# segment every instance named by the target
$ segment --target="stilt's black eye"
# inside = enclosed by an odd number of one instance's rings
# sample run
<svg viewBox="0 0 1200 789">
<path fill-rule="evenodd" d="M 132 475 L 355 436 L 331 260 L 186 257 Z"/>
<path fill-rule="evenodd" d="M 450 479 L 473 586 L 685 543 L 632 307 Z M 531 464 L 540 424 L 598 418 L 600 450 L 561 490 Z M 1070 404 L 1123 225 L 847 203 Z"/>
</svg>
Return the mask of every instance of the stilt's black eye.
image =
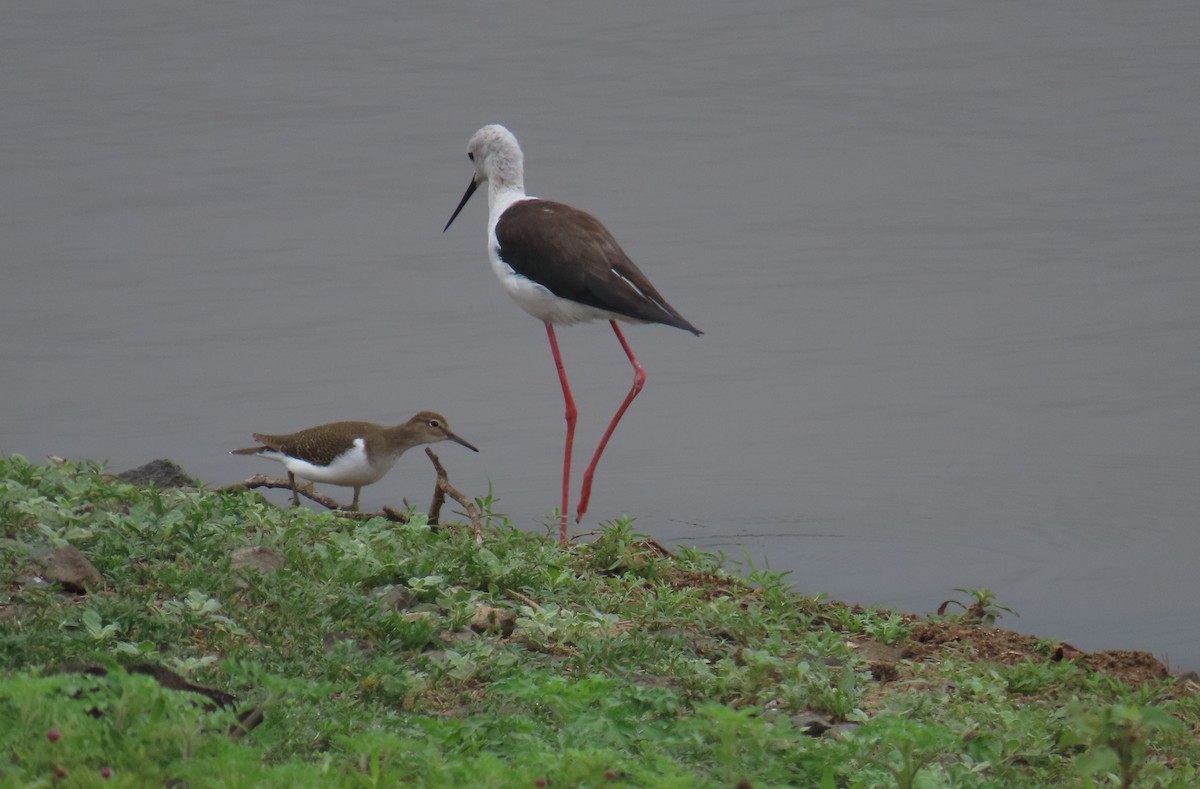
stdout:
<svg viewBox="0 0 1200 789">
<path fill-rule="evenodd" d="M 468 158 L 473 162 L 475 158 L 473 152 L 468 152 Z"/>
</svg>

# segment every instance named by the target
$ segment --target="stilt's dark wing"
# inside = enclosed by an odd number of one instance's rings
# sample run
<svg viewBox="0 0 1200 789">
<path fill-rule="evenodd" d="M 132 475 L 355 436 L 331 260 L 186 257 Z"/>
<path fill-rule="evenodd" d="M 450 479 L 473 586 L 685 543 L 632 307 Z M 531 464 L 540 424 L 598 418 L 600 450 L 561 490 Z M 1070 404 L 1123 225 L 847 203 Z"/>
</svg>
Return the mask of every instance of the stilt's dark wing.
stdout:
<svg viewBox="0 0 1200 789">
<path fill-rule="evenodd" d="M 561 203 L 536 199 L 518 201 L 506 210 L 497 223 L 496 232 L 500 247 L 500 257 L 519 274 L 541 284 L 556 296 L 642 321 L 666 324 L 698 334 L 702 333 L 672 308 L 630 259 L 603 225 L 589 214 Z"/>
</svg>

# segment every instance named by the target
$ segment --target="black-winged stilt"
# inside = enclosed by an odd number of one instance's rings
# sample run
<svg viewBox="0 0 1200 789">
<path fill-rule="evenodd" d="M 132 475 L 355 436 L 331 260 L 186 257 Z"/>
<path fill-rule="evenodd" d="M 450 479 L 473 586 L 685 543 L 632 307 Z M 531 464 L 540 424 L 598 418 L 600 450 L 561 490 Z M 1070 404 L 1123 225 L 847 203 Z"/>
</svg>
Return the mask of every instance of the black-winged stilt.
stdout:
<svg viewBox="0 0 1200 789">
<path fill-rule="evenodd" d="M 404 423 L 390 427 L 362 421 L 345 421 L 326 424 L 284 435 L 252 434 L 260 446 L 232 450 L 230 454 L 263 456 L 281 462 L 287 470 L 295 504 L 300 504 L 295 481 L 296 476 L 312 481 L 352 487 L 355 495 L 349 510 L 357 510 L 361 488 L 379 480 L 390 470 L 405 451 L 415 446 L 451 440 L 477 452 L 477 448 L 452 432 L 445 418 L 431 411 L 422 411 Z"/>
<path fill-rule="evenodd" d="M 467 154 L 476 167 L 474 176 L 444 230 L 448 229 L 479 185 L 488 182 L 488 253 L 493 270 L 506 291 L 524 310 L 545 323 L 566 405 L 567 434 L 563 468 L 560 540 L 566 542 L 570 470 L 577 413 L 553 325 L 608 319 L 635 372 L 633 385 L 605 431 L 583 478 L 576 522 L 585 515 L 597 463 L 619 420 L 644 385 L 645 373 L 616 322 L 659 323 L 683 329 L 697 335 L 703 333 L 674 310 L 631 260 L 606 228 L 591 215 L 567 205 L 528 196 L 524 188 L 523 153 L 514 135 L 502 125 L 485 125 L 469 139 Z"/>
</svg>

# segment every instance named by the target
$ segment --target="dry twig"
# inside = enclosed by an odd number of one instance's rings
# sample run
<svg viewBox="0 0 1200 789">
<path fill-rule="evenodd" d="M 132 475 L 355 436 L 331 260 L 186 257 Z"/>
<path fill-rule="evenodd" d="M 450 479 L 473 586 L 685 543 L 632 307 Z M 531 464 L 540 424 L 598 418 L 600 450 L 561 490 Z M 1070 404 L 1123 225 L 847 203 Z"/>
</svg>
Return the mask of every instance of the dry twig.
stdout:
<svg viewBox="0 0 1200 789">
<path fill-rule="evenodd" d="M 536 612 L 541 610 L 541 606 L 534 600 L 520 592 L 510 589 L 506 589 L 505 593 L 512 598 L 527 605 Z"/>
<path fill-rule="evenodd" d="M 296 486 L 297 493 L 331 510 L 337 511 L 339 517 L 358 520 L 368 520 L 379 516 L 393 522 L 408 523 L 407 514 L 386 506 L 379 512 L 362 512 L 343 510 L 337 501 L 316 491 L 312 483 Z M 218 488 L 218 492 L 229 492 L 262 488 L 277 488 L 291 490 L 293 486 L 285 479 L 267 477 L 261 473 L 242 482 L 235 483 Z"/>
<path fill-rule="evenodd" d="M 437 481 L 434 495 L 428 513 L 430 525 L 437 525 L 440 514 L 440 509 L 447 495 L 463 506 L 471 521 L 477 544 L 482 544 L 482 520 L 478 509 L 460 492 L 449 483 L 447 474 L 436 454 L 427 446 L 424 451 L 433 464 L 437 474 Z"/>
<path fill-rule="evenodd" d="M 671 559 L 675 558 L 671 551 L 653 538 L 647 537 L 640 543 L 653 553 L 658 555 L 660 558 Z"/>
<path fill-rule="evenodd" d="M 229 492 L 262 488 L 276 488 L 292 490 L 292 486 L 287 479 L 270 478 L 263 474 L 258 474 L 240 483 L 234 483 L 217 489 L 218 492 Z M 332 510 L 338 510 L 341 505 L 335 500 L 317 492 L 312 483 L 307 483 L 296 486 L 296 492 L 315 502 Z"/>
<path fill-rule="evenodd" d="M 434 452 L 427 447 L 425 451 L 434 466 L 437 476 L 434 495 L 428 513 L 430 525 L 438 525 L 441 507 L 448 496 L 464 507 L 471 521 L 477 544 L 482 544 L 482 519 L 478 508 L 449 482 L 447 473 Z M 337 511 L 340 517 L 359 520 L 367 520 L 378 516 L 394 522 L 407 523 L 409 518 L 407 514 L 386 506 L 379 512 L 360 512 L 341 510 L 337 501 L 316 491 L 313 484 L 296 485 L 297 493 L 331 510 Z M 277 488 L 291 490 L 292 486 L 287 480 L 267 477 L 262 474 L 258 474 L 242 482 L 230 484 L 218 489 L 219 493 L 262 488 Z"/>
</svg>

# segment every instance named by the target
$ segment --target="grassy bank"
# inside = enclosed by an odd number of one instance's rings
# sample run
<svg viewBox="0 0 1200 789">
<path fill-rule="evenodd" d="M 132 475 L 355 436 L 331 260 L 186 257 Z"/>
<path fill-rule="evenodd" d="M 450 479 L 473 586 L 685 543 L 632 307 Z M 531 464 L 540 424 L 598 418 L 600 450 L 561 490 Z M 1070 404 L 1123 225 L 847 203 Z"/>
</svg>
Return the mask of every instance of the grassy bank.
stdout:
<svg viewBox="0 0 1200 789">
<path fill-rule="evenodd" d="M 408 525 L 278 508 L 255 494 L 146 489 L 111 480 L 91 464 L 34 465 L 15 455 L 0 460 L 0 786 L 427 786 L 876 787 L 1199 786 L 1200 782 L 1200 702 L 1194 682 L 1165 675 L 1154 658 L 1136 653 L 1080 654 L 1068 647 L 989 627 L 981 621 L 1001 612 L 982 589 L 964 599 L 971 612 L 925 620 L 795 595 L 783 575 L 759 568 L 730 572 L 721 557 L 684 549 L 669 554 L 622 522 L 607 525 L 593 541 L 569 547 L 515 529 L 479 501 L 487 526 L 480 546 L 469 528 L 430 528 L 418 513 Z M 81 585 L 63 576 L 52 560 L 72 556 L 75 547 L 98 573 Z"/>
</svg>

